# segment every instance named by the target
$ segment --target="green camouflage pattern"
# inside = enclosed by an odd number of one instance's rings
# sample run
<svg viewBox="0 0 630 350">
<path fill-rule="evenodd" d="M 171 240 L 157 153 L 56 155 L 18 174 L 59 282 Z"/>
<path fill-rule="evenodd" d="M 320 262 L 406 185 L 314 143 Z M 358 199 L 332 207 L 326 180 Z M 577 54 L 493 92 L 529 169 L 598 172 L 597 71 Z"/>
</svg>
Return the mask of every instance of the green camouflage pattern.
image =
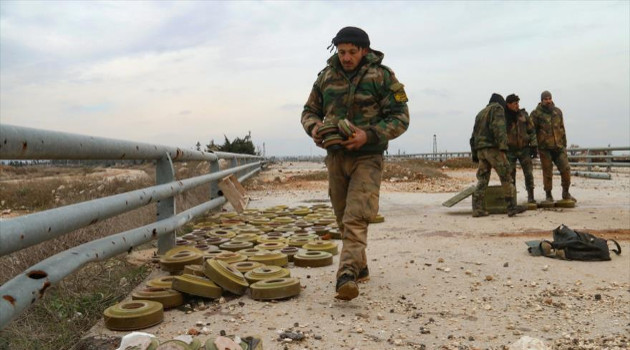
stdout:
<svg viewBox="0 0 630 350">
<path fill-rule="evenodd" d="M 567 143 L 562 111 L 553 104 L 548 108 L 539 103 L 535 110 L 530 115 L 535 127 L 539 149 L 566 149 Z"/>
<path fill-rule="evenodd" d="M 537 139 L 535 127 L 532 120 L 529 116 L 525 109 L 521 109 L 516 116 L 511 117 L 510 113 L 506 113 L 506 120 L 507 138 L 508 148 L 511 150 L 519 150 L 525 147 L 538 147 Z"/>
<path fill-rule="evenodd" d="M 534 190 L 533 165 L 530 153 L 530 147 L 538 147 L 535 127 L 532 120 L 525 109 L 521 109 L 516 115 L 506 112 L 506 126 L 508 137 L 508 150 L 506 154 L 508 160 L 510 164 L 512 181 L 515 186 L 516 182 L 516 163 L 519 162 L 524 174 L 526 189 L 530 190 Z"/>
<path fill-rule="evenodd" d="M 320 72 L 314 84 L 302 113 L 301 122 L 307 134 L 311 136 L 310 131 L 317 122 L 331 122 L 335 124 L 342 119 L 348 119 L 356 126 L 366 131 L 368 135 L 368 142 L 358 150 L 352 153 L 381 153 L 388 148 L 388 141 L 398 137 L 407 130 L 409 123 L 409 114 L 404 86 L 397 79 L 391 69 L 381 64 L 384 55 L 378 51 L 373 50 L 364 57 L 364 63 L 354 72 L 349 76 L 344 71 L 336 54 L 329 58 L 327 67 Z"/>
<path fill-rule="evenodd" d="M 510 165 L 510 171 L 512 180 L 514 185 L 516 184 L 516 165 L 517 161 L 520 163 L 523 173 L 525 180 L 526 189 L 530 190 L 534 190 L 533 163 L 530 154 L 530 147 L 525 147 L 520 149 L 514 149 L 510 148 L 506 153 L 507 158 Z"/>
<path fill-rule="evenodd" d="M 342 246 L 337 277 L 347 272 L 357 276 L 360 270 L 367 266 L 367 259 L 366 255 L 368 227 L 370 220 L 377 215 L 379 208 L 379 195 L 384 158 L 381 154 L 363 155 L 353 154 L 339 150 L 329 152 L 324 161 L 328 170 L 329 194 L 336 218 L 342 231 Z"/>
<path fill-rule="evenodd" d="M 508 149 L 507 140 L 507 135 L 506 122 L 504 109 L 499 103 L 490 103 L 482 110 L 477 114 L 471 139 L 471 148 L 476 151 L 486 148 L 496 148 L 504 151 Z"/>
<path fill-rule="evenodd" d="M 477 180 L 477 185 L 473 195 L 472 203 L 473 215 L 485 210 L 484 203 L 485 192 L 488 186 L 492 168 L 494 168 L 500 180 L 505 199 L 511 203 L 515 203 L 515 198 L 513 197 L 514 187 L 510 171 L 510 166 L 506 156 L 506 153 L 496 148 L 484 148 L 476 151 L 479 159 L 478 169 L 476 174 Z"/>
<path fill-rule="evenodd" d="M 561 175 L 561 185 L 564 190 L 568 190 L 571 183 L 570 166 L 567 155 L 566 149 L 540 149 L 539 152 L 540 159 L 543 175 L 543 185 L 545 191 L 552 191 L 553 165 L 554 163 Z"/>
</svg>

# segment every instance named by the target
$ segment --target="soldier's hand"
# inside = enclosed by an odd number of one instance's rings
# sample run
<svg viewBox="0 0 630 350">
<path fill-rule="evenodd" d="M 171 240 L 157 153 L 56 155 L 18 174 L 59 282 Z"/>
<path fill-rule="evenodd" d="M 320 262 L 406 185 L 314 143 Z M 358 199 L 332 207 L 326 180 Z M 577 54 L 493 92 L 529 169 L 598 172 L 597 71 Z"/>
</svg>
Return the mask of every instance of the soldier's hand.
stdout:
<svg viewBox="0 0 630 350">
<path fill-rule="evenodd" d="M 342 146 L 349 150 L 357 150 L 361 148 L 367 141 L 367 135 L 365 131 L 355 126 L 354 131 L 355 131 L 354 136 L 346 140 L 341 143 Z"/>
<path fill-rule="evenodd" d="M 479 161 L 478 157 L 476 152 L 472 152 L 472 160 L 474 163 L 478 163 Z"/>
<path fill-rule="evenodd" d="M 533 158 L 537 158 L 538 156 L 538 152 L 537 147 L 531 147 L 530 150 L 530 156 L 533 160 Z"/>
<path fill-rule="evenodd" d="M 319 136 L 318 135 L 318 131 L 319 127 L 323 125 L 323 123 L 318 121 L 315 125 L 311 130 L 311 135 L 314 141 L 317 146 L 323 148 L 323 139 Z"/>
</svg>

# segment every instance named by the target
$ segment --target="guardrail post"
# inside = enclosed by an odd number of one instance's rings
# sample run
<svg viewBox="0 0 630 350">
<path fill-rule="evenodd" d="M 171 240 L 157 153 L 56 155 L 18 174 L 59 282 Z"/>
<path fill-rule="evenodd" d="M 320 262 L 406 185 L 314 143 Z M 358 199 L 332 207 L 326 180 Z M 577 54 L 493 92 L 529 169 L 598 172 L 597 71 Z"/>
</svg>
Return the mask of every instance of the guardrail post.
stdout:
<svg viewBox="0 0 630 350">
<path fill-rule="evenodd" d="M 587 150 L 587 156 L 589 156 L 587 159 L 587 170 L 590 171 L 592 170 L 592 164 L 591 166 L 592 160 L 592 158 L 590 157 L 592 155 L 590 150 L 591 149 Z"/>
<path fill-rule="evenodd" d="M 167 152 L 166 155 L 157 161 L 156 168 L 156 184 L 158 185 L 173 182 L 175 179 L 175 173 L 173 164 L 170 156 Z M 157 221 L 163 220 L 176 215 L 175 200 L 174 196 L 172 196 L 159 201 L 157 202 Z M 175 232 L 173 231 L 167 235 L 163 235 L 158 238 L 158 254 L 163 254 L 167 251 L 175 246 Z"/>
<path fill-rule="evenodd" d="M 218 184 L 219 180 L 215 180 L 210 183 L 210 199 L 213 199 L 219 197 L 218 192 L 219 194 L 219 189 Z M 220 171 L 219 159 L 217 159 L 210 162 L 210 173 L 214 173 Z"/>
<path fill-rule="evenodd" d="M 235 156 L 234 156 L 231 161 L 231 167 L 234 168 L 238 166 L 239 164 L 238 158 Z M 235 174 L 236 177 L 239 177 L 241 173 L 237 172 Z"/>
</svg>

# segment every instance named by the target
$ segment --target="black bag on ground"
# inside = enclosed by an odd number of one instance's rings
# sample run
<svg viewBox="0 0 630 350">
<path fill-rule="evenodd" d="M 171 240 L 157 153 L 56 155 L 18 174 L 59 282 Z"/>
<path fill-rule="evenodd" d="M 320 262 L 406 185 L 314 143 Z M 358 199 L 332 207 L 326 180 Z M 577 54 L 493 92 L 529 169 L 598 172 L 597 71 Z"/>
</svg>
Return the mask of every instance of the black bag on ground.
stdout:
<svg viewBox="0 0 630 350">
<path fill-rule="evenodd" d="M 565 225 L 561 225 L 553 231 L 553 242 L 543 241 L 540 243 L 542 248 L 545 243 L 550 244 L 552 249 L 556 251 L 552 254 L 545 254 L 549 250 L 541 249 L 544 253 L 545 256 L 554 257 L 562 257 L 569 260 L 598 261 L 606 261 L 611 260 L 609 252 L 608 241 L 605 239 L 597 237 L 589 233 L 576 231 L 571 229 Z M 621 255 L 621 246 L 613 239 L 609 240 L 616 245 L 617 249 L 610 249 L 618 255 Z M 558 254 L 561 250 L 564 254 Z"/>
</svg>

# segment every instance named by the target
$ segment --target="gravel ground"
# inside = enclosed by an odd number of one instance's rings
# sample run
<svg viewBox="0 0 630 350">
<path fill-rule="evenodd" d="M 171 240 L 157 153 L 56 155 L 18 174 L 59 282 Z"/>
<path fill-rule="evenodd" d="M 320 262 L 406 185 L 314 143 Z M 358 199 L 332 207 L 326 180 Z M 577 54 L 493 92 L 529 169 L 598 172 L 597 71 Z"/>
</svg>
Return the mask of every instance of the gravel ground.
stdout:
<svg viewBox="0 0 630 350">
<path fill-rule="evenodd" d="M 162 341 L 190 332 L 203 341 L 224 331 L 228 334 L 261 336 L 266 349 L 504 349 L 525 336 L 540 339 L 551 349 L 629 349 L 630 342 L 630 176 L 627 172 L 613 173 L 612 181 L 573 177 L 572 193 L 579 201 L 576 208 L 529 211 L 512 218 L 501 215 L 472 219 L 470 197 L 449 209 L 440 204 L 475 181 L 474 171 L 442 169 L 450 178 L 423 183 L 413 183 L 384 178 L 380 206 L 386 222 L 370 226 L 368 254 L 371 281 L 360 285 L 361 295 L 352 301 L 345 302 L 334 300 L 334 277 L 338 260 L 336 255 L 333 266 L 318 268 L 290 267 L 291 275 L 300 278 L 303 289 L 299 297 L 277 302 L 260 302 L 247 297 L 226 296 L 218 301 L 193 301 L 186 312 L 178 309 L 165 312 L 165 322 L 142 331 L 156 335 Z M 293 206 L 327 202 L 326 182 L 291 181 L 293 175 L 323 170 L 323 165 L 311 163 L 286 163 L 272 166 L 249 185 L 250 208 L 264 208 L 281 204 Z M 528 255 L 524 241 L 551 238 L 551 231 L 561 224 L 618 240 L 624 253 L 607 262 L 564 261 Z M 106 330 L 101 321 L 86 337 L 119 337 L 127 333 Z M 306 336 L 300 340 L 278 340 L 282 337 L 299 334 Z M 521 173 L 517 179 L 519 195 L 524 196 Z M 560 196 L 559 179 L 556 175 L 554 196 Z M 536 174 L 536 185 L 542 187 L 541 174 Z M 537 187 L 536 198 L 542 200 L 543 192 Z M 162 274 L 158 269 L 151 278 Z"/>
</svg>

